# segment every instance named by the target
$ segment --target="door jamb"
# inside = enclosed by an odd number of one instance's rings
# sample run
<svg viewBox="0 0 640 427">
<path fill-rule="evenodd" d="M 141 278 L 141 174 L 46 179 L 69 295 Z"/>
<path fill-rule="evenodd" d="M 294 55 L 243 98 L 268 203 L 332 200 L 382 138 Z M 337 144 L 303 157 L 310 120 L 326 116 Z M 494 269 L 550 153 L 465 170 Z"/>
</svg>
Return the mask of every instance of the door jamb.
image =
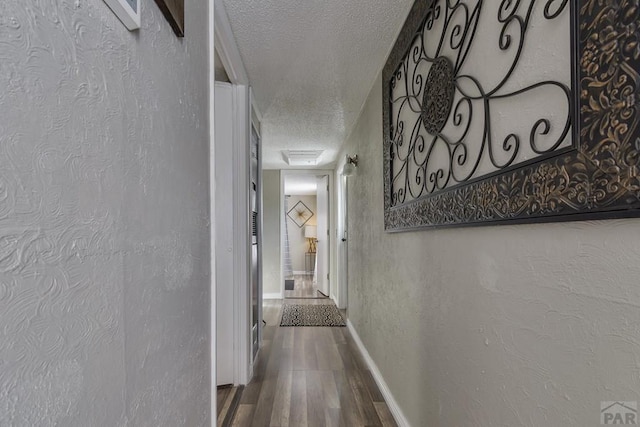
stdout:
<svg viewBox="0 0 640 427">
<path fill-rule="evenodd" d="M 230 321 L 234 330 L 234 351 L 235 355 L 234 380 L 235 385 L 247 385 L 253 376 L 253 361 L 251 355 L 251 335 L 250 318 L 251 314 L 250 287 L 248 280 L 250 276 L 249 237 L 250 226 L 248 213 L 250 192 L 248 192 L 251 118 L 253 114 L 260 120 L 260 112 L 250 96 L 249 79 L 231 29 L 226 11 L 221 0 L 209 0 L 214 3 L 212 30 L 214 42 L 210 56 L 210 81 L 214 81 L 213 49 L 217 52 L 233 87 L 234 93 L 234 166 L 234 200 L 230 201 L 237 210 L 234 220 L 238 231 L 234 244 L 237 256 L 234 265 L 234 316 Z M 215 375 L 211 380 L 216 384 Z M 215 268 L 211 274 L 215 278 Z M 212 348 L 215 353 L 215 340 Z M 215 185 L 212 174 L 212 185 Z M 215 358 L 211 361 L 215 365 Z"/>
<path fill-rule="evenodd" d="M 209 53 L 208 63 L 209 125 L 209 201 L 210 263 L 210 281 L 209 285 L 210 299 L 210 317 L 209 321 L 210 327 L 210 406 L 211 410 L 210 419 L 211 427 L 216 426 L 217 402 L 216 396 L 217 392 L 216 347 L 216 299 L 215 226 L 215 196 L 216 192 L 215 181 L 215 161 L 214 157 L 215 143 L 215 98 L 214 94 L 215 80 L 215 22 L 215 0 L 208 0 L 208 35 Z"/>
<path fill-rule="evenodd" d="M 336 251 L 336 238 L 337 234 L 336 227 L 336 208 L 334 200 L 335 188 L 335 183 L 334 170 L 316 169 L 291 170 L 287 169 L 282 169 L 280 175 L 280 197 L 279 210 L 280 228 L 282 231 L 280 234 L 280 298 L 284 299 L 285 292 L 284 285 L 284 259 L 283 255 L 285 242 L 284 241 L 285 219 L 286 213 L 284 208 L 285 204 L 284 184 L 286 176 L 303 175 L 311 176 L 324 175 L 328 175 L 329 185 L 329 193 L 328 197 L 329 205 L 328 219 L 329 227 L 329 298 L 336 302 L 336 297 L 339 293 L 337 288 L 336 273 L 337 258 Z"/>
</svg>

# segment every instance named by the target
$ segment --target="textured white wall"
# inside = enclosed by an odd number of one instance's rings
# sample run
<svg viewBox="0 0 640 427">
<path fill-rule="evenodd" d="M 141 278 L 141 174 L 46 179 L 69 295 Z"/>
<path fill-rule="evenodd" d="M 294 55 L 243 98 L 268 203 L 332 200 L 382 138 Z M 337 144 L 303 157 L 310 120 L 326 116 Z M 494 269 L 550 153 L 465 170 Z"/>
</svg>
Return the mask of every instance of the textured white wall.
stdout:
<svg viewBox="0 0 640 427">
<path fill-rule="evenodd" d="M 280 280 L 281 268 L 280 246 L 281 240 L 281 223 L 280 188 L 281 184 L 280 179 L 280 170 L 263 170 L 263 293 L 268 294 L 280 293 L 282 288 Z"/>
<path fill-rule="evenodd" d="M 153 1 L 142 1 L 142 30 L 130 34 L 101 0 L 7 0 L 0 2 L 0 326 L 0 426 L 208 425 L 210 421 L 209 303 L 208 92 L 207 1 L 187 2 L 185 40 L 177 39 Z"/>
<path fill-rule="evenodd" d="M 381 84 L 380 76 L 342 153 L 359 154 L 358 176 L 349 178 L 349 266 L 348 315 L 412 426 L 575 426 L 598 425 L 601 400 L 640 400 L 640 288 L 637 281 L 640 276 L 640 220 L 629 220 L 467 228 L 387 234 L 383 229 L 382 137 Z"/>
</svg>

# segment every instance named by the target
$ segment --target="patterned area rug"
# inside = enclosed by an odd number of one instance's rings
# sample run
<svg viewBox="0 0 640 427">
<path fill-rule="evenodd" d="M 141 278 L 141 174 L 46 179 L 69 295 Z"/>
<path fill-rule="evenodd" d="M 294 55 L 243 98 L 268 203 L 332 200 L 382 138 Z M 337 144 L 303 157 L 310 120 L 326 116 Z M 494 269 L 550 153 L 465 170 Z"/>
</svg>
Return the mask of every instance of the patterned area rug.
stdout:
<svg viewBox="0 0 640 427">
<path fill-rule="evenodd" d="M 283 307 L 283 314 L 280 326 L 319 326 L 342 327 L 346 326 L 344 319 L 335 305 L 308 305 L 286 304 Z"/>
</svg>

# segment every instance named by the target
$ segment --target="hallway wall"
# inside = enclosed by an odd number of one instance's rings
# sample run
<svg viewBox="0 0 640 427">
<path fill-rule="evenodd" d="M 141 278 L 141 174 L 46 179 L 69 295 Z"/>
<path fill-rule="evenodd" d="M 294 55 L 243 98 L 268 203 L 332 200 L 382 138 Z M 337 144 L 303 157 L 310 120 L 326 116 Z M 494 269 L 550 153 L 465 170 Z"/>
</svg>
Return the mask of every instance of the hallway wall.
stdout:
<svg viewBox="0 0 640 427">
<path fill-rule="evenodd" d="M 263 245 L 264 249 L 263 260 L 263 294 L 281 294 L 282 290 L 282 286 L 280 282 L 281 268 L 281 221 L 280 190 L 281 183 L 280 170 L 263 170 Z"/>
<path fill-rule="evenodd" d="M 358 175 L 349 178 L 349 259 L 348 316 L 412 426 L 581 426 L 598 424 L 601 400 L 640 400 L 638 368 L 640 313 L 640 262 L 640 220 L 626 220 L 464 228 L 386 234 L 383 227 L 382 84 L 379 76 L 335 168 L 341 170 L 345 153 L 359 156 Z"/>
<path fill-rule="evenodd" d="M 186 2 L 186 39 L 177 39 L 154 1 L 141 1 L 143 28 L 138 32 L 128 32 L 102 0 L 8 0 L 0 4 L 0 425 L 131 426 L 209 425 L 210 421 L 210 283 L 208 103 L 208 14 L 206 1 Z"/>
</svg>

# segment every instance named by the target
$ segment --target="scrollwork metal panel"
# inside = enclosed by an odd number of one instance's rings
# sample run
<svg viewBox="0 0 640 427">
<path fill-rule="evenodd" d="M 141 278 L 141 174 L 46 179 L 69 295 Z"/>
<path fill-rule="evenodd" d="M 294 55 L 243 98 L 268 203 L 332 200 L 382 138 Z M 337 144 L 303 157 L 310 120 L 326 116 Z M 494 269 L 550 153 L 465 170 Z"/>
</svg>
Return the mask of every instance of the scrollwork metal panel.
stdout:
<svg viewBox="0 0 640 427">
<path fill-rule="evenodd" d="M 494 0 L 417 0 L 383 71 L 385 215 L 385 228 L 391 232 L 423 227 L 491 224 L 498 222 L 537 222 L 595 218 L 640 216 L 638 99 L 640 44 L 638 38 L 639 0 L 587 0 L 572 2 L 565 0 Z M 539 60 L 547 53 L 554 59 Z"/>
</svg>

